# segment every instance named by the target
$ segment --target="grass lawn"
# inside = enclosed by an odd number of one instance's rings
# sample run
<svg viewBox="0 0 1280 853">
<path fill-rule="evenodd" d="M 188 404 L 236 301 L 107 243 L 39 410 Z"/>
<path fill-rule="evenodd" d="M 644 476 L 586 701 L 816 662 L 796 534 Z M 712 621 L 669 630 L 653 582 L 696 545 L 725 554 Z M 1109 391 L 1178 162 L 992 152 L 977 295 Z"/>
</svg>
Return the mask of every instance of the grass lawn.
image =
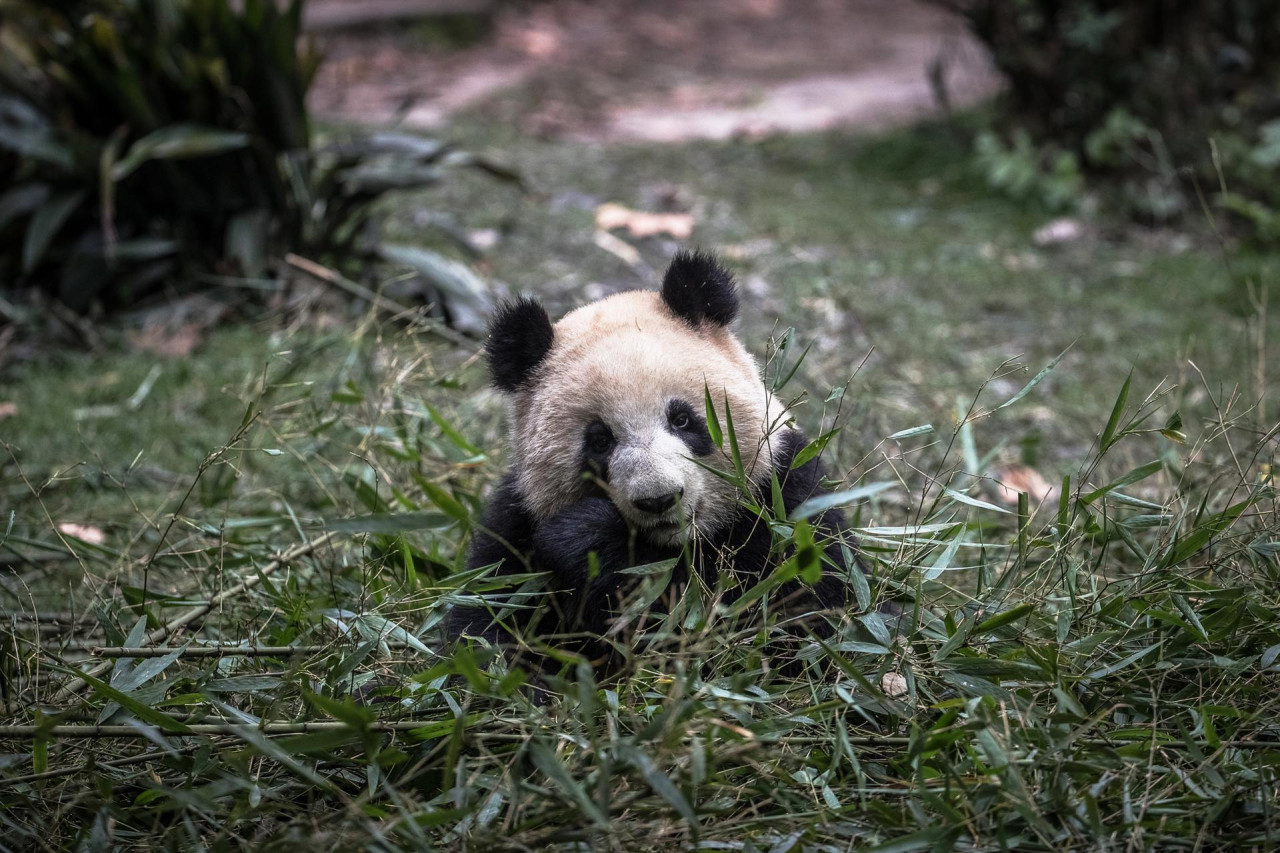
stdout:
<svg viewBox="0 0 1280 853">
<path fill-rule="evenodd" d="M 989 192 L 948 128 L 929 127 L 869 140 L 839 134 L 664 147 L 539 142 L 514 135 L 498 113 L 459 124 L 460 142 L 507 152 L 531 184 L 526 194 L 473 177 L 398 202 L 388 227 L 401 242 L 438 242 L 435 210 L 498 238 L 479 266 L 505 289 L 539 294 L 554 313 L 616 290 L 653 286 L 676 243 L 666 238 L 601 242 L 592 221 L 600 202 L 692 213 L 695 242 L 719 250 L 738 272 L 745 298 L 740 333 L 773 382 L 796 372 L 780 389 L 812 437 L 838 427 L 825 456 L 842 485 L 889 484 L 851 506 L 856 541 L 873 565 L 871 582 L 833 644 L 799 651 L 814 667 L 786 676 L 761 655 L 770 613 L 703 611 L 632 657 L 626 676 L 597 684 L 588 665 L 567 661 L 562 699 L 534 706 L 500 665 L 440 652 L 435 630 L 445 602 L 500 589 L 460 570 L 460 549 L 504 463 L 502 411 L 471 345 L 364 314 L 333 328 L 279 314 L 214 329 L 190 358 L 169 361 L 116 344 L 8 368 L 0 394 L 18 413 L 0 421 L 0 584 L 6 724 L 0 734 L 0 822 L 20 849 L 85 845 L 346 848 L 854 850 L 1272 849 L 1280 840 L 1280 529 L 1275 485 L 1279 312 L 1265 308 L 1280 254 L 1220 245 L 1207 225 L 1174 234 L 1087 216 L 1079 239 L 1044 247 L 1032 238 L 1053 214 Z M 196 649 L 216 642 L 299 648 L 256 656 L 104 657 L 92 648 L 144 644 Z M 884 619 L 868 601 L 888 594 L 910 603 L 901 620 Z M 69 668 L 102 662 L 93 682 L 63 691 Z"/>
</svg>

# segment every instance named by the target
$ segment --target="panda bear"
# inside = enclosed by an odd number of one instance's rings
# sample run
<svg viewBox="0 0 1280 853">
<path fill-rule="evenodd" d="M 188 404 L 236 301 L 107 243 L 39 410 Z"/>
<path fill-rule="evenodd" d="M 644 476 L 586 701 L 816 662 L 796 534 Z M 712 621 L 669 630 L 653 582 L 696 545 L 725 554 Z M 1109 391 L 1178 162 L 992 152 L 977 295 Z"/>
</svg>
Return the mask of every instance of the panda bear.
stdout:
<svg viewBox="0 0 1280 853">
<path fill-rule="evenodd" d="M 694 572 L 713 590 L 725 571 L 736 576 L 721 588 L 728 601 L 766 576 L 780 562 L 767 521 L 743 506 L 736 486 L 707 468 L 734 471 L 727 435 L 721 448 L 713 439 L 704 415 L 708 392 L 721 425 L 732 418 L 741 462 L 763 505 L 772 505 L 772 475 L 776 474 L 787 513 L 822 490 L 818 459 L 792 464 L 807 442 L 784 406 L 765 386 L 756 363 L 730 329 L 740 307 L 732 274 L 710 253 L 679 251 L 665 272 L 660 291 L 625 291 L 575 309 L 553 324 L 539 303 L 524 297 L 500 306 L 492 318 L 485 351 L 493 383 L 509 403 L 511 468 L 491 497 L 467 558 L 468 569 L 494 566 L 497 575 L 547 572 L 551 604 L 532 616 L 527 609 L 511 609 L 499 620 L 500 606 L 452 606 L 445 623 L 451 639 L 478 638 L 507 649 L 520 661 L 546 664 L 521 637 L 564 646 L 566 635 L 580 638 L 573 650 L 598 656 L 620 600 L 637 581 L 623 570 L 675 558 L 672 588 L 678 591 Z M 837 509 L 810 519 L 814 529 L 829 540 L 822 577 L 811 587 L 794 580 L 774 591 L 777 598 L 799 601 L 803 612 L 838 611 L 846 606 L 848 587 L 841 575 L 861 569 L 835 539 L 845 522 Z M 826 620 L 814 619 L 806 629 L 830 635 Z"/>
</svg>

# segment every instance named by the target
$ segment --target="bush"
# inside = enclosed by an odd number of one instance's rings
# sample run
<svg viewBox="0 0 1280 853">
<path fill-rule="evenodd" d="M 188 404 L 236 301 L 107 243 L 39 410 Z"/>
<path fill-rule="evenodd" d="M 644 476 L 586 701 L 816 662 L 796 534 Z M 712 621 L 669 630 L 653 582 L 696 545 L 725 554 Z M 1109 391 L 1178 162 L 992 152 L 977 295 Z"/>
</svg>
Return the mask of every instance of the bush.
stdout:
<svg viewBox="0 0 1280 853">
<path fill-rule="evenodd" d="M 199 273 L 260 277 L 286 250 L 348 258 L 366 229 L 370 206 L 387 191 L 433 184 L 447 164 L 475 165 L 478 161 L 431 140 L 384 134 L 325 149 L 316 145 L 304 101 L 319 59 L 301 40 L 302 0 L 280 4 L 267 0 L 9 0 L 0 33 L 0 187 L 0 280 L 47 291 L 78 311 L 98 301 L 109 307 L 129 304 L 181 271 L 187 281 Z"/>
<path fill-rule="evenodd" d="M 1140 4 L 1109 0 L 933 0 L 961 14 L 975 35 L 989 47 L 995 64 L 1008 82 L 1005 106 L 1012 140 L 1020 130 L 1049 150 L 1043 161 L 1055 162 L 1056 153 L 1072 153 L 1088 171 L 1117 178 L 1124 200 L 1134 211 L 1154 220 L 1168 219 L 1186 210 L 1195 197 L 1194 182 L 1209 190 L 1223 183 L 1239 196 L 1220 195 L 1223 204 L 1243 213 L 1256 203 L 1265 211 L 1280 201 L 1280 183 L 1276 179 L 1280 105 L 1274 94 L 1280 75 L 1280 0 L 1167 0 Z"/>
</svg>

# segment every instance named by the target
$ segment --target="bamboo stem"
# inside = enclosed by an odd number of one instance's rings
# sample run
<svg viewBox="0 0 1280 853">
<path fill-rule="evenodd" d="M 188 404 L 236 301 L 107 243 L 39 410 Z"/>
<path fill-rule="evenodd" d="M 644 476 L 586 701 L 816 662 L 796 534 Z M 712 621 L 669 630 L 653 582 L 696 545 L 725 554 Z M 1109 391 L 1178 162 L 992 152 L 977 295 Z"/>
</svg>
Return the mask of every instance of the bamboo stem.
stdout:
<svg viewBox="0 0 1280 853">
<path fill-rule="evenodd" d="M 335 537 L 337 532 L 330 531 L 312 540 L 293 547 L 274 558 L 263 568 L 254 572 L 234 586 L 225 590 L 204 603 L 190 609 L 159 628 L 147 634 L 144 643 L 149 646 L 159 643 L 189 624 L 200 618 L 229 599 L 251 589 L 280 568 L 312 552 Z M 85 687 L 87 682 L 78 677 L 72 677 L 54 695 L 50 701 L 54 702 L 71 697 Z M 96 677 L 113 667 L 113 661 L 107 660 L 87 670 L 87 674 Z"/>
<path fill-rule="evenodd" d="M 155 751 L 122 758 L 100 761 L 89 760 L 80 765 L 1 779 L 0 784 L 18 785 L 87 772 L 101 768 L 117 769 L 136 764 L 143 764 L 172 755 L 191 753 L 202 746 L 197 743 L 172 752 Z"/>
<path fill-rule="evenodd" d="M 189 732 L 172 737 L 187 737 L 193 735 L 234 735 L 247 728 L 269 735 L 291 735 L 341 731 L 357 728 L 351 724 L 339 721 L 301 722 L 266 721 L 255 725 L 231 722 L 188 724 Z M 136 726 L 115 724 L 95 724 L 91 725 L 57 725 L 45 727 L 34 725 L 0 725 L 0 738 L 20 738 L 49 737 L 102 739 L 143 737 Z M 448 722 L 448 718 L 408 719 L 372 722 L 359 728 L 365 731 L 388 733 L 403 732 Z M 909 746 L 913 738 L 905 736 L 848 736 L 849 743 L 862 746 Z M 1219 741 L 1219 748 L 1241 748 L 1280 749 L 1280 740 L 1233 739 Z M 487 732 L 470 729 L 468 737 L 502 741 L 526 741 L 529 734 L 514 732 Z M 786 738 L 786 743 L 830 744 L 830 736 L 799 736 Z M 1186 749 L 1189 745 L 1184 741 L 1165 741 L 1148 745 L 1159 748 Z M 1121 742 L 1104 738 L 1076 739 L 1094 746 L 1114 746 Z M 1128 744 L 1148 742 L 1144 741 L 1124 741 Z"/>
<path fill-rule="evenodd" d="M 335 644 L 322 645 L 282 646 L 253 646 L 249 647 L 227 646 L 192 646 L 181 650 L 181 656 L 191 658 L 224 657 L 285 657 L 316 654 L 334 651 L 342 647 Z M 178 650 L 171 647 L 137 647 L 103 646 L 87 648 L 87 652 L 98 657 L 117 658 L 144 658 L 161 657 Z M 400 641 L 386 641 L 387 647 L 393 649 L 411 648 L 408 644 Z"/>
<path fill-rule="evenodd" d="M 338 721 L 315 722 L 268 722 L 257 724 L 225 722 L 187 724 L 189 731 L 173 737 L 184 737 L 194 735 L 234 735 L 239 731 L 247 728 L 269 735 L 290 735 L 342 731 L 354 728 L 351 724 Z M 143 737 L 136 726 L 115 724 L 89 725 L 56 725 L 43 728 L 37 725 L 12 725 L 0 726 L 0 738 L 32 738 L 36 737 L 110 739 Z M 369 723 L 366 729 L 370 731 L 389 733 L 407 731 L 443 722 L 439 719 L 427 720 L 403 720 Z"/>
<path fill-rule="evenodd" d="M 347 279 L 337 272 L 302 256 L 291 253 L 284 258 L 287 264 L 318 281 L 335 286 L 358 298 L 365 300 L 375 307 L 397 318 L 412 318 L 430 331 L 457 345 L 473 350 L 477 347 L 477 343 L 463 334 L 443 324 L 434 322 L 420 311 L 406 306 L 360 284 Z"/>
</svg>

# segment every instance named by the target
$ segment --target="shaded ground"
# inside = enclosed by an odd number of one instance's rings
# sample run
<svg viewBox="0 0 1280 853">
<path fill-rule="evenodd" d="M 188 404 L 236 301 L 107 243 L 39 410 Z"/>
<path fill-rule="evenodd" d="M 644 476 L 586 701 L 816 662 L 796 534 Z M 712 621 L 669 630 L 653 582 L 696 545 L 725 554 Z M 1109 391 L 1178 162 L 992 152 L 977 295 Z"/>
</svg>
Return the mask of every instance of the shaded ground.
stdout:
<svg viewBox="0 0 1280 853">
<path fill-rule="evenodd" d="M 667 0 L 643 4 L 608 1 L 544 3 L 498 16 L 492 35 L 465 49 L 440 48 L 440 33 L 429 24 L 380 26 L 320 37 L 329 59 L 317 82 L 312 103 L 320 114 L 351 121 L 437 127 L 460 109 L 476 106 L 518 84 L 525 96 L 524 107 L 514 119 L 525 132 L 599 139 L 668 141 L 850 126 L 872 130 L 938 111 L 940 95 L 958 107 L 990 95 L 996 85 L 982 54 L 956 21 L 921 3 L 880 0 L 714 0 L 692 4 Z"/>
</svg>

